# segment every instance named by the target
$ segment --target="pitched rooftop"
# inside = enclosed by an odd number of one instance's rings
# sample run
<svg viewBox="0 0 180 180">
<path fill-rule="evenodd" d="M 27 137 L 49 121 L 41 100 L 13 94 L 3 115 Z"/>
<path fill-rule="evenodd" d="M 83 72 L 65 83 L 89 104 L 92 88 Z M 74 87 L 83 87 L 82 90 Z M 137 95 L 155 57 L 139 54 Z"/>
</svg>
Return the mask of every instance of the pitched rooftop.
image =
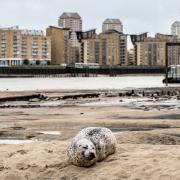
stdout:
<svg viewBox="0 0 180 180">
<path fill-rule="evenodd" d="M 180 21 L 176 21 L 171 25 L 174 27 L 180 27 Z"/>
<path fill-rule="evenodd" d="M 71 12 L 65 12 L 59 17 L 62 18 L 71 18 L 80 19 L 81 18 L 79 14 L 77 13 L 72 12 L 74 13 Z"/>
<path fill-rule="evenodd" d="M 104 24 L 122 24 L 122 22 L 118 19 L 106 19 L 104 22 Z"/>
</svg>

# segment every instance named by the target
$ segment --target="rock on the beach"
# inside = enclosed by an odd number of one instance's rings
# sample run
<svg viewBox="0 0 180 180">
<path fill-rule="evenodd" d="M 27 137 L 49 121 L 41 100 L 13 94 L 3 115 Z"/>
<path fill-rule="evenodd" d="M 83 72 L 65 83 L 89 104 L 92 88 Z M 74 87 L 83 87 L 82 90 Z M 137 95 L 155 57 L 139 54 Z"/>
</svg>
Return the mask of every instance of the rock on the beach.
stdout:
<svg viewBox="0 0 180 180">
<path fill-rule="evenodd" d="M 41 100 L 38 98 L 32 98 L 34 99 L 30 99 L 29 102 L 39 102 Z"/>
<path fill-rule="evenodd" d="M 180 95 L 178 95 L 177 98 L 177 100 L 180 100 Z"/>
<path fill-rule="evenodd" d="M 91 128 L 86 128 L 79 132 L 72 140 L 67 150 L 67 154 L 70 162 L 74 165 L 82 167 L 88 167 L 98 162 L 103 160 L 108 156 L 116 152 L 116 139 L 114 135 L 110 130 L 106 128 L 94 127 L 89 127 Z"/>
</svg>

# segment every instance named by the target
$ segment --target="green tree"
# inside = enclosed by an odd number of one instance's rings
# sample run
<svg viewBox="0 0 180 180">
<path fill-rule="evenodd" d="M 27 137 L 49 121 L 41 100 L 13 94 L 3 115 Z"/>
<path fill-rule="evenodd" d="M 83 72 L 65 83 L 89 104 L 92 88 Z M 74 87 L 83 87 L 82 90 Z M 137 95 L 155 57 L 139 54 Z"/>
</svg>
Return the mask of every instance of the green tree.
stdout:
<svg viewBox="0 0 180 180">
<path fill-rule="evenodd" d="M 47 65 L 51 65 L 51 61 L 47 61 Z"/>
<path fill-rule="evenodd" d="M 37 60 L 36 63 L 36 65 L 40 65 L 41 64 L 40 60 Z"/>
<path fill-rule="evenodd" d="M 23 61 L 23 65 L 29 65 L 30 63 L 28 59 L 26 59 Z"/>
</svg>

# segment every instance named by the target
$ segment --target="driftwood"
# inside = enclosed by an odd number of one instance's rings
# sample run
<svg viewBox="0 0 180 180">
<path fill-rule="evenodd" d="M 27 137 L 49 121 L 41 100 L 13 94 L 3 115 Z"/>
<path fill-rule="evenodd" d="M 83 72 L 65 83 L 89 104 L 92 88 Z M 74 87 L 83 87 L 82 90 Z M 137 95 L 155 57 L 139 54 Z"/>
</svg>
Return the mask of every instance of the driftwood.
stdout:
<svg viewBox="0 0 180 180">
<path fill-rule="evenodd" d="M 80 94 L 66 95 L 62 96 L 60 99 L 66 100 L 67 99 L 71 99 L 86 98 L 98 98 L 100 95 L 100 93 L 86 93 L 88 94 L 84 93 L 86 94 Z"/>
<path fill-rule="evenodd" d="M 39 94 L 32 94 L 28 95 L 21 95 L 9 97 L 4 97 L 0 98 L 0 102 L 16 101 L 29 101 L 31 99 L 37 98 L 41 100 L 41 99 L 45 99 L 45 97 L 43 95 Z"/>
</svg>

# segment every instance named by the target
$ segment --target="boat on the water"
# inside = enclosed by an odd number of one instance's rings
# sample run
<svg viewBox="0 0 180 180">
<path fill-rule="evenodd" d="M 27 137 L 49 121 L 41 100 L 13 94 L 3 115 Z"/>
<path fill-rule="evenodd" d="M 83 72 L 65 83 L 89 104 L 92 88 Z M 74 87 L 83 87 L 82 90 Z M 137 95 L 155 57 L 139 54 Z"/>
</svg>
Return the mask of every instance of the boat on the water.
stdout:
<svg viewBox="0 0 180 180">
<path fill-rule="evenodd" d="M 167 83 L 180 83 L 180 65 L 172 65 L 168 67 L 168 74 Z M 166 79 L 165 80 L 164 78 L 163 83 L 166 83 Z"/>
</svg>

